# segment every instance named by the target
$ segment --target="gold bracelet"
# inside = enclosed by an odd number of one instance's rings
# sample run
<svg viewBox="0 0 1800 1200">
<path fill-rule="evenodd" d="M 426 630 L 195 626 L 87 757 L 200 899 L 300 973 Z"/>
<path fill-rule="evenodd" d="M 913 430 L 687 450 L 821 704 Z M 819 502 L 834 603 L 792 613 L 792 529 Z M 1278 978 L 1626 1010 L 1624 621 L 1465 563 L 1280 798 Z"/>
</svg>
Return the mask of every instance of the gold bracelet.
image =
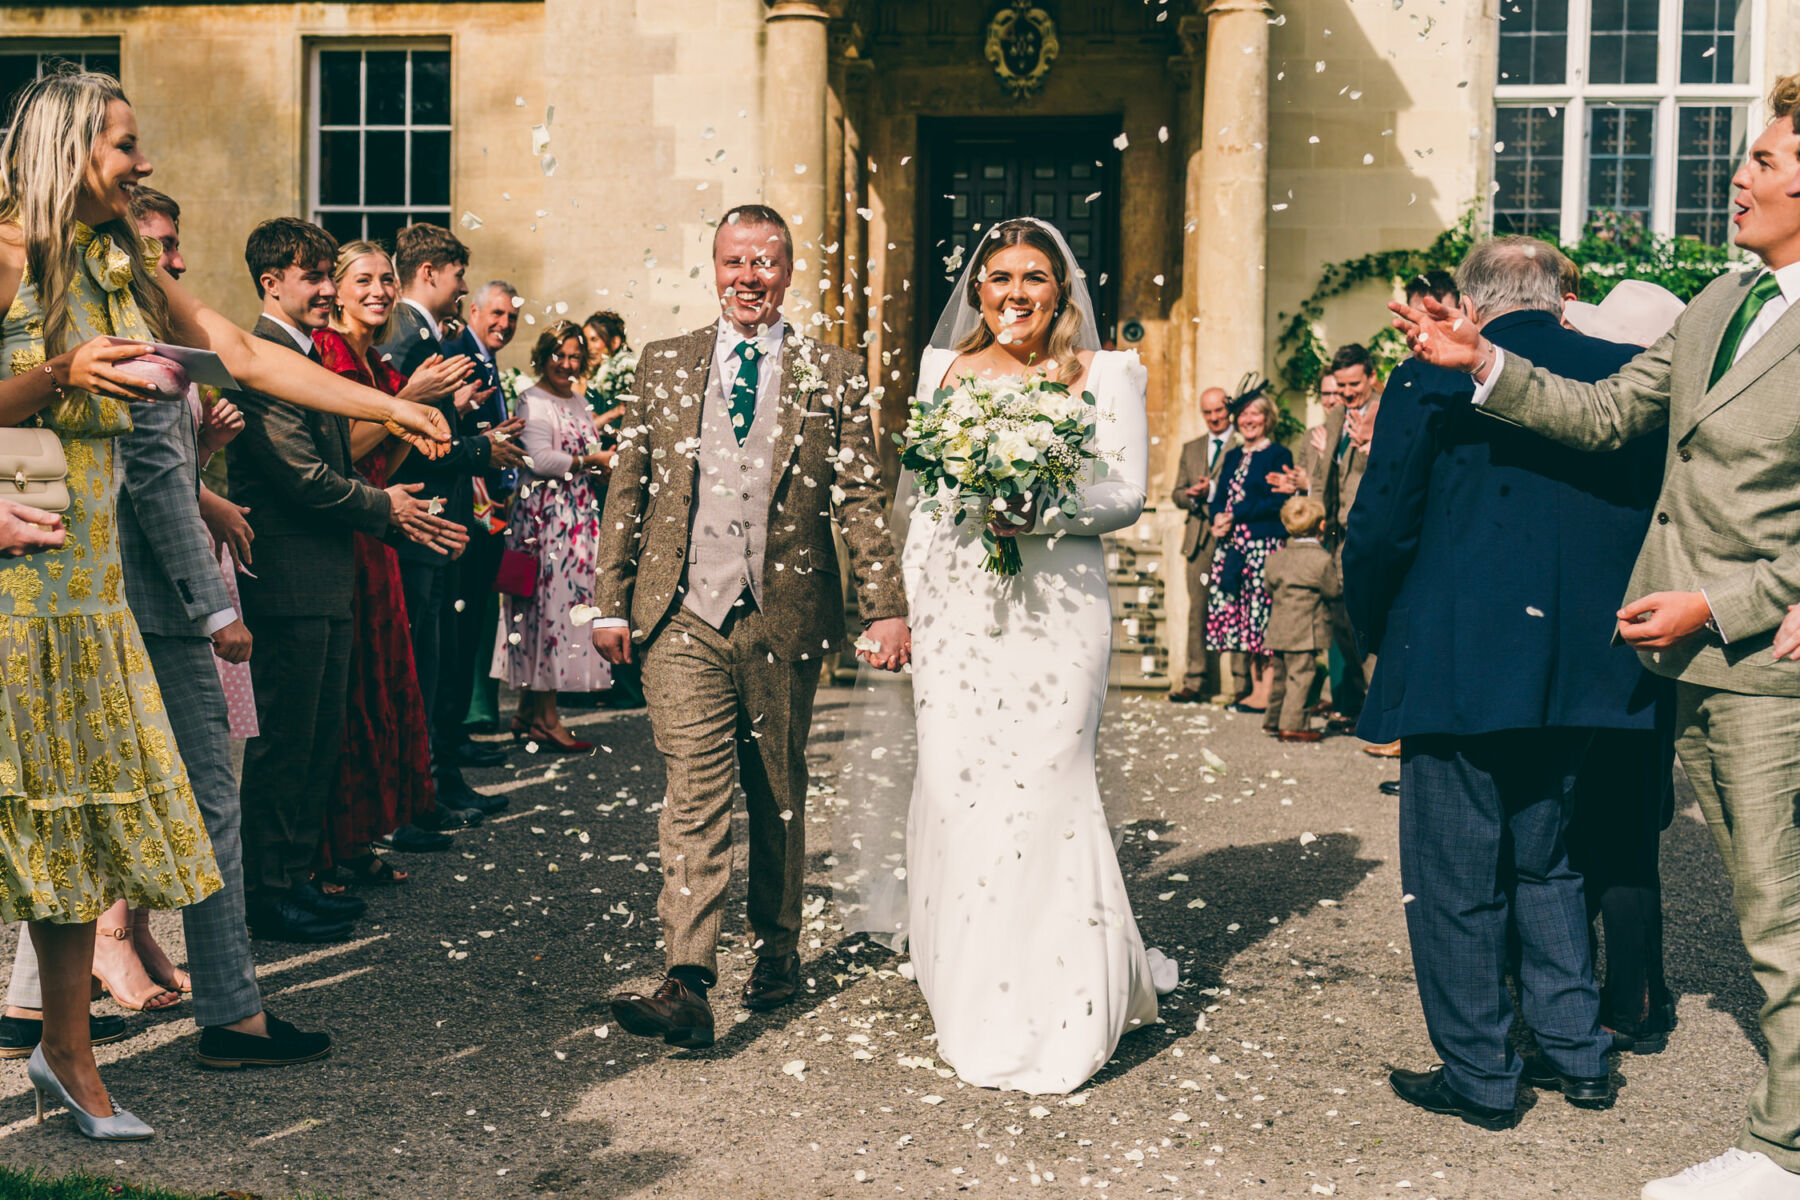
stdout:
<svg viewBox="0 0 1800 1200">
<path fill-rule="evenodd" d="M 59 399 L 66 399 L 64 388 L 56 379 L 51 364 L 47 361 L 41 366 L 44 372 L 49 379 L 52 393 Z"/>
</svg>

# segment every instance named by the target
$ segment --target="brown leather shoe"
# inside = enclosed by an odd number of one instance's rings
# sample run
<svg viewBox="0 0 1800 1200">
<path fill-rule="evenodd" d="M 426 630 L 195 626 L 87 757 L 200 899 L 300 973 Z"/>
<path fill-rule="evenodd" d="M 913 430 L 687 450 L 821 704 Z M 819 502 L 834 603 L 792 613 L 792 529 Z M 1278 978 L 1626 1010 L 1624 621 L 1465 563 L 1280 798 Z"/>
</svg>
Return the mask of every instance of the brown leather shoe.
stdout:
<svg viewBox="0 0 1800 1200">
<path fill-rule="evenodd" d="M 683 1048 L 702 1048 L 711 1046 L 715 1039 L 714 1018 L 706 999 L 678 979 L 669 977 L 649 997 L 634 992 L 616 996 L 610 1001 L 613 1015 L 623 1029 L 632 1034 L 649 1037 L 660 1036 L 667 1044 Z"/>
<path fill-rule="evenodd" d="M 772 1011 L 793 999 L 799 987 L 801 962 L 798 953 L 780 957 L 758 957 L 750 977 L 743 990 L 742 1006 L 754 1012 Z"/>
<path fill-rule="evenodd" d="M 1397 758 L 1401 756 L 1401 742 L 1397 740 L 1388 744 L 1365 746 L 1362 751 L 1367 755 L 1380 758 Z"/>
<path fill-rule="evenodd" d="M 1168 701 L 1174 703 L 1194 703 L 1203 702 L 1207 699 L 1199 689 L 1184 688 L 1170 692 L 1167 697 Z"/>
<path fill-rule="evenodd" d="M 1279 734 L 1279 740 L 1283 742 L 1291 742 L 1314 743 L 1322 740 L 1324 734 L 1315 730 L 1281 730 Z"/>
</svg>

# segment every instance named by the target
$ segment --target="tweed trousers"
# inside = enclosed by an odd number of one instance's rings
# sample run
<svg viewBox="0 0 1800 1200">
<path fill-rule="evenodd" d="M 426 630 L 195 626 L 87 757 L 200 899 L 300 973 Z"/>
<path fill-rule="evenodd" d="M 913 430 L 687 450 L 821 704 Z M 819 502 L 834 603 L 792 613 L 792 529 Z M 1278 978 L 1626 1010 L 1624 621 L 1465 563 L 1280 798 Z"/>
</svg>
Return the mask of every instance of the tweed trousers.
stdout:
<svg viewBox="0 0 1800 1200">
<path fill-rule="evenodd" d="M 1469 1100 L 1495 1108 L 1513 1109 L 1522 1065 L 1508 1038 L 1514 1011 L 1506 980 L 1510 939 L 1516 938 L 1522 1013 L 1548 1059 L 1565 1074 L 1589 1077 L 1606 1074 L 1610 1037 L 1599 1025 L 1599 1005 L 1581 877 L 1569 865 L 1564 834 L 1572 815 L 1574 784 L 1592 735 L 1587 729 L 1536 729 L 1469 736 L 1426 735 L 1403 738 L 1399 823 L 1401 866 L 1414 968 L 1429 1035 L 1451 1086 Z"/>
<path fill-rule="evenodd" d="M 1187 662 L 1181 687 L 1199 692 L 1203 699 L 1210 700 L 1223 692 L 1224 658 L 1226 652 L 1210 650 L 1206 645 L 1205 626 L 1210 593 L 1209 578 L 1212 556 L 1210 552 L 1185 561 L 1185 580 L 1189 605 L 1186 648 Z"/>
<path fill-rule="evenodd" d="M 1758 1017 L 1768 1046 L 1768 1068 L 1749 1099 L 1748 1118 L 1737 1145 L 1747 1150 L 1763 1152 L 1787 1170 L 1800 1172 L 1800 806 L 1800 702 L 1793 697 L 1741 694 L 1678 681 L 1676 696 L 1676 749 L 1732 879 L 1734 906 L 1756 979 L 1767 997 Z"/>
<path fill-rule="evenodd" d="M 188 971 L 192 977 L 194 1020 L 200 1026 L 228 1025 L 263 1011 L 245 919 L 239 792 L 232 766 L 227 706 L 213 659 L 212 642 L 204 637 L 168 637 L 143 634 L 172 729 L 214 851 L 223 886 L 206 900 L 182 909 Z M 11 1005 L 34 1010 L 43 1006 L 32 940 L 21 936 L 7 1001 Z"/>
<path fill-rule="evenodd" d="M 805 863 L 806 748 L 821 665 L 816 661 L 772 661 L 765 616 L 746 604 L 721 632 L 683 606 L 642 652 L 643 682 L 655 744 L 666 763 L 667 788 L 658 830 L 664 884 L 658 902 L 668 967 L 697 966 L 717 979 L 717 947 L 732 864 L 733 764 L 745 794 L 748 823 L 748 919 L 758 957 L 778 957 L 798 952 Z"/>
<path fill-rule="evenodd" d="M 1308 712 L 1312 688 L 1317 674 L 1317 652 L 1313 650 L 1276 652 L 1272 656 L 1271 668 L 1273 675 L 1263 728 L 1268 731 L 1303 731 L 1309 729 Z"/>
</svg>

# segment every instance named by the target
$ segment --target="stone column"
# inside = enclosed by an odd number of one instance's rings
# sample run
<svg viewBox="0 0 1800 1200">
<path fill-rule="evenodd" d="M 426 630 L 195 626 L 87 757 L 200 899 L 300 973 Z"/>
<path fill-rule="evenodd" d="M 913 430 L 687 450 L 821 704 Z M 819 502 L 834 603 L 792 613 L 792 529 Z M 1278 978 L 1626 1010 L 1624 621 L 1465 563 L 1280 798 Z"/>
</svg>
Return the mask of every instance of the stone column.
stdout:
<svg viewBox="0 0 1800 1200">
<path fill-rule="evenodd" d="M 1192 293 L 1197 321 L 1194 378 L 1198 386 L 1233 386 L 1246 371 L 1266 371 L 1266 278 L 1269 6 L 1261 0 L 1210 0 L 1204 10 L 1206 19 L 1204 91 L 1200 114 L 1202 130 L 1197 179 L 1190 182 L 1188 219 L 1194 222 Z M 1182 441 L 1199 435 L 1197 395 L 1186 398 L 1176 428 Z"/>
<path fill-rule="evenodd" d="M 765 14 L 766 38 L 764 81 L 765 201 L 789 220 L 795 239 L 796 271 L 786 310 L 789 320 L 804 327 L 817 309 L 826 245 L 832 241 L 825 228 L 827 174 L 826 117 L 828 87 L 828 14 L 817 0 L 771 0 Z"/>
</svg>

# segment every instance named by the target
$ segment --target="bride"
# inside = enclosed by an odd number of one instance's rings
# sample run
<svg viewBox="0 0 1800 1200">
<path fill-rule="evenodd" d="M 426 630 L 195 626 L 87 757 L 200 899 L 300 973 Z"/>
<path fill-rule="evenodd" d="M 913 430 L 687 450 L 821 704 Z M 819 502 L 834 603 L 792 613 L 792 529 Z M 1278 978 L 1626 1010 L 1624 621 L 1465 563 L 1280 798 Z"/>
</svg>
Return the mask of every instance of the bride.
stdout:
<svg viewBox="0 0 1800 1200">
<path fill-rule="evenodd" d="M 939 1055 L 968 1083 L 1040 1094 L 1071 1092 L 1109 1061 L 1122 1035 L 1156 1020 L 1152 967 L 1132 913 L 1095 775 L 1096 734 L 1107 692 L 1111 616 L 1101 536 L 1136 522 L 1147 495 L 1146 371 L 1133 352 L 1102 352 L 1089 296 L 1060 233 L 1035 219 L 998 223 L 979 245 L 921 363 L 921 397 L 971 376 L 992 380 L 1044 375 L 1097 398 L 1095 450 L 1076 513 L 1022 511 L 1024 527 L 996 517 L 993 532 L 1016 538 L 1024 569 L 1011 579 L 986 572 L 979 520 L 911 519 L 901 560 L 911 610 L 916 763 L 906 837 L 906 920 L 914 969 L 934 1019 Z"/>
</svg>

